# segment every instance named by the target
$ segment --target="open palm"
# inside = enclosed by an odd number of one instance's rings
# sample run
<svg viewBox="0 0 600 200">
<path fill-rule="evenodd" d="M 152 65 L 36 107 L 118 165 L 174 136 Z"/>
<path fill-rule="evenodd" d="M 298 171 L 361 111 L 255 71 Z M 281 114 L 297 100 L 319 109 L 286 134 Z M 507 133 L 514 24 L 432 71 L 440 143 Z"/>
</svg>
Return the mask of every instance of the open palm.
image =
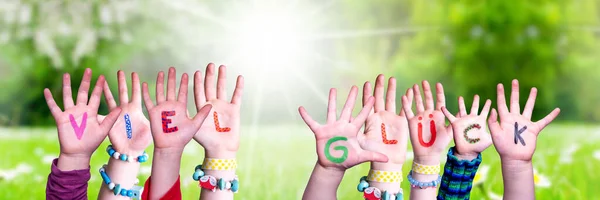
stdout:
<svg viewBox="0 0 600 200">
<path fill-rule="evenodd" d="M 203 84 L 203 78 L 201 72 L 197 71 L 194 76 L 194 94 L 197 111 L 206 105 L 212 105 L 208 120 L 205 120 L 198 132 L 194 135 L 194 139 L 204 147 L 208 153 L 218 152 L 222 155 L 209 155 L 209 157 L 234 157 L 239 147 L 240 121 L 240 114 L 241 98 L 244 84 L 242 76 L 238 76 L 235 90 L 232 97 L 231 102 L 227 102 L 226 83 L 226 66 L 220 66 L 219 69 L 216 89 L 214 86 L 215 72 L 214 64 L 210 63 L 206 69 L 206 76 Z"/>
<path fill-rule="evenodd" d="M 70 74 L 64 74 L 63 79 L 63 99 L 65 111 L 63 112 L 56 103 L 49 89 L 44 89 L 44 96 L 57 125 L 61 154 L 70 155 L 77 155 L 87 157 L 91 156 L 105 138 L 120 112 L 120 109 L 116 109 L 111 112 L 101 124 L 97 119 L 97 113 L 100 102 L 102 91 L 102 87 L 105 81 L 103 76 L 99 77 L 88 103 L 88 95 L 92 73 L 91 69 L 87 68 L 84 73 L 77 97 L 76 105 L 74 104 L 72 96 L 70 78 Z"/>
<path fill-rule="evenodd" d="M 384 101 L 384 81 L 385 77 L 382 75 L 378 75 L 375 85 L 375 97 L 374 110 L 366 119 L 364 134 L 364 139 L 359 139 L 362 147 L 366 150 L 377 152 L 384 154 L 389 158 L 388 163 L 397 164 L 403 164 L 405 160 L 409 133 L 408 122 L 402 110 L 399 115 L 395 113 L 396 107 L 395 99 L 396 95 L 396 82 L 395 78 L 390 78 L 388 83 L 387 94 Z M 371 84 L 367 81 L 363 88 L 363 107 L 371 95 Z"/>
<path fill-rule="evenodd" d="M 118 107 L 107 83 L 104 86 L 104 92 L 106 100 L 110 110 L 120 108 L 122 111 L 114 125 L 109 132 L 109 138 L 116 151 L 130 155 L 139 155 L 151 144 L 151 133 L 149 121 L 146 118 L 142 110 L 142 103 L 139 77 L 136 73 L 132 73 L 132 97 L 131 101 L 129 100 L 125 74 L 123 71 L 118 71 L 118 78 L 119 98 L 120 104 Z"/>
<path fill-rule="evenodd" d="M 165 148 L 183 149 L 198 130 L 210 111 L 211 106 L 207 105 L 200 110 L 192 120 L 187 113 L 188 76 L 185 72 L 182 76 L 178 96 L 175 95 L 176 85 L 176 73 L 175 68 L 171 67 L 168 72 L 167 89 L 167 94 L 165 100 L 164 87 L 164 72 L 159 72 L 157 77 L 156 90 L 156 97 L 157 105 L 154 105 L 149 95 L 147 82 L 143 84 L 143 94 L 144 102 L 149 114 L 151 127 L 155 148 Z"/>
<path fill-rule="evenodd" d="M 470 114 L 467 114 L 463 96 L 459 97 L 459 115 L 455 116 L 448 111 L 446 107 L 442 107 L 442 111 L 449 120 L 453 129 L 454 137 L 457 153 L 463 155 L 477 156 L 481 152 L 488 148 L 492 143 L 491 137 L 487 130 L 486 121 L 491 105 L 491 100 L 488 99 L 482 109 L 481 114 L 478 114 L 479 108 L 479 96 L 475 94 Z"/>
<path fill-rule="evenodd" d="M 537 88 L 532 88 L 528 99 L 522 114 L 520 113 L 519 96 L 519 84 L 517 80 L 513 80 L 512 83 L 510 103 L 510 111 L 508 110 L 504 93 L 504 88 L 502 84 L 498 84 L 497 89 L 498 112 L 494 108 L 488 121 L 494 145 L 500 155 L 501 159 L 529 161 L 531 160 L 536 147 L 536 143 L 537 137 L 541 130 L 556 118 L 560 112 L 559 108 L 554 109 L 552 112 L 542 119 L 536 122 L 531 122 L 531 117 L 535 103 L 537 92 Z M 498 122 L 498 114 L 500 115 L 500 122 Z"/>
<path fill-rule="evenodd" d="M 327 122 L 323 125 L 318 124 L 306 111 L 303 106 L 299 108 L 300 115 L 315 135 L 318 159 L 318 163 L 325 168 L 335 168 L 344 170 L 366 161 L 387 162 L 388 160 L 386 156 L 380 153 L 365 150 L 359 144 L 357 137 L 361 128 L 373 106 L 373 98 L 371 97 L 366 101 L 365 105 L 355 119 L 352 119 L 352 112 L 357 96 L 358 90 L 357 86 L 353 86 L 339 118 L 336 122 L 336 89 L 331 89 L 329 95 L 329 102 L 327 114 Z"/>
</svg>

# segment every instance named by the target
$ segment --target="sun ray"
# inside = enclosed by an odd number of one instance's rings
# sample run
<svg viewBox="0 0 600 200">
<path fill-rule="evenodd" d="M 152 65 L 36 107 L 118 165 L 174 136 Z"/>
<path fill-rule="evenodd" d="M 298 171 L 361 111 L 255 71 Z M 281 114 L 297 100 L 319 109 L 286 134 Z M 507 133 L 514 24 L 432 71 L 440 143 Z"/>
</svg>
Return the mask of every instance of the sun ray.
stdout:
<svg viewBox="0 0 600 200">
<path fill-rule="evenodd" d="M 417 32 L 426 31 L 430 31 L 440 29 L 436 27 L 399 27 L 397 28 L 387 28 L 368 30 L 356 30 L 338 31 L 329 33 L 325 33 L 317 34 L 308 37 L 307 39 L 312 40 L 317 40 L 338 39 L 354 39 L 363 37 L 384 36 L 396 35 L 409 34 L 413 34 Z"/>
</svg>

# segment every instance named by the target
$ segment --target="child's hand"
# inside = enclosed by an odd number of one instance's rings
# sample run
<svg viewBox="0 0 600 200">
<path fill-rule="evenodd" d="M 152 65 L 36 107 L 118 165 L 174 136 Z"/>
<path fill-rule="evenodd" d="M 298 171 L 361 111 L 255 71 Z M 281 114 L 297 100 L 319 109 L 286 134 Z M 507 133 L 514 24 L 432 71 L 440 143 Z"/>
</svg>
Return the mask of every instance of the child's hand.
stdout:
<svg viewBox="0 0 600 200">
<path fill-rule="evenodd" d="M 446 107 L 441 107 L 444 114 L 449 120 L 452 126 L 454 135 L 454 140 L 456 147 L 456 156 L 462 160 L 472 160 L 476 158 L 478 154 L 488 148 L 492 143 L 491 137 L 488 132 L 486 126 L 486 121 L 491 105 L 491 100 L 487 99 L 481 113 L 478 116 L 479 106 L 479 96 L 475 94 L 470 114 L 467 114 L 463 96 L 459 97 L 459 113 L 456 117 L 449 112 Z"/>
<path fill-rule="evenodd" d="M 405 112 L 409 122 L 410 133 L 411 141 L 415 157 L 415 162 L 425 165 L 430 165 L 439 164 L 440 156 L 447 151 L 447 147 L 452 137 L 452 131 L 451 127 L 445 125 L 445 117 L 441 110 L 442 107 L 445 106 L 445 98 L 442 84 L 437 82 L 436 87 L 437 95 L 436 93 L 437 102 L 435 106 L 429 83 L 423 80 L 422 84 L 425 97 L 425 105 L 424 107 L 419 87 L 416 83 L 402 98 L 403 109 Z M 414 115 L 412 109 L 412 99 L 410 96 L 411 91 L 414 95 L 416 103 L 417 115 Z"/>
<path fill-rule="evenodd" d="M 131 102 L 128 97 L 128 92 L 125 75 L 123 71 L 118 71 L 118 78 L 119 98 L 120 104 L 118 107 L 107 83 L 104 84 L 104 93 L 108 106 L 111 111 L 118 108 L 122 110 L 121 114 L 110 131 L 109 132 L 109 138 L 113 146 L 117 152 L 124 153 L 128 155 L 141 155 L 145 148 L 149 146 L 151 142 L 151 133 L 149 121 L 146 118 L 143 113 L 139 78 L 136 72 L 132 73 L 132 97 Z"/>
<path fill-rule="evenodd" d="M 185 146 L 199 129 L 211 109 L 210 105 L 204 106 L 193 119 L 188 117 L 187 107 L 188 76 L 185 72 L 182 76 L 178 95 L 176 98 L 176 73 L 175 68 L 171 67 L 168 72 L 167 89 L 167 94 L 165 100 L 164 87 L 164 72 L 159 72 L 157 77 L 156 90 L 156 95 L 157 105 L 155 106 L 150 98 L 147 83 L 143 83 L 143 94 L 144 102 L 149 114 L 152 133 L 154 141 L 154 147 L 157 149 L 173 149 L 177 151 L 182 151 Z"/>
<path fill-rule="evenodd" d="M 194 135 L 194 139 L 204 147 L 207 155 L 206 156 L 212 158 L 234 158 L 239 146 L 240 122 L 240 112 L 241 98 L 244 84 L 242 75 L 237 77 L 236 87 L 232 97 L 231 102 L 227 102 L 226 83 L 226 67 L 220 65 L 216 89 L 214 86 L 215 70 L 214 64 L 210 63 L 206 69 L 206 76 L 203 84 L 203 78 L 200 71 L 196 71 L 194 78 L 194 96 L 197 109 L 199 110 L 206 105 L 212 105 L 212 109 L 209 114 L 210 118 L 204 122 L 198 132 Z"/>
<path fill-rule="evenodd" d="M 517 80 L 513 80 L 512 84 L 510 104 L 510 112 L 507 107 L 504 92 L 503 84 L 497 84 L 498 112 L 494 108 L 488 121 L 494 145 L 502 160 L 508 161 L 512 160 L 525 161 L 531 161 L 536 145 L 536 140 L 539 132 L 551 122 L 560 112 L 559 108 L 554 109 L 549 115 L 537 122 L 532 122 L 531 117 L 534 106 L 537 93 L 537 88 L 532 88 L 528 99 L 522 114 L 520 113 L 519 98 L 519 86 Z M 498 123 L 498 113 L 500 115 L 500 123 Z"/>
<path fill-rule="evenodd" d="M 336 121 L 336 90 L 332 88 L 329 94 L 329 102 L 327 114 L 327 123 L 324 125 L 320 125 L 309 116 L 304 107 L 300 107 L 299 110 L 301 116 L 305 122 L 315 134 L 318 158 L 318 164 L 325 168 L 332 168 L 342 170 L 346 169 L 366 161 L 384 162 L 388 161 L 387 157 L 383 154 L 365 150 L 359 144 L 357 137 L 360 129 L 372 108 L 374 102 L 373 97 L 369 97 L 363 108 L 355 119 L 352 119 L 352 111 L 354 107 L 357 95 L 357 87 L 353 86 L 338 121 Z"/>
<path fill-rule="evenodd" d="M 364 141 L 361 145 L 365 150 L 377 152 L 385 154 L 389 159 L 388 163 L 402 165 L 405 160 L 409 130 L 408 129 L 408 122 L 402 110 L 398 116 L 395 112 L 396 108 L 395 102 L 396 94 L 396 78 L 389 78 L 386 98 L 384 102 L 384 75 L 378 75 L 375 85 L 375 94 L 374 113 L 371 113 L 366 120 L 364 135 L 359 134 L 359 142 Z M 363 106 L 367 106 L 365 104 L 371 96 L 371 84 L 367 81 L 363 88 Z M 360 139 L 362 135 L 364 140 Z"/>
<path fill-rule="evenodd" d="M 57 125 L 58 134 L 60 145 L 60 155 L 57 167 L 62 170 L 70 170 L 77 169 L 81 167 L 87 168 L 89 165 L 89 159 L 93 153 L 104 139 L 120 113 L 120 109 L 113 109 L 101 124 L 97 119 L 97 113 L 102 92 L 102 87 L 105 81 L 104 75 L 99 77 L 88 103 L 88 95 L 92 73 L 91 68 L 85 70 L 81 84 L 78 91 L 77 100 L 75 106 L 72 98 L 70 78 L 70 74 L 64 74 L 63 79 L 63 98 L 65 111 L 63 113 L 56 103 L 49 89 L 44 89 L 44 95 L 48 105 Z M 61 161 L 75 161 L 78 163 L 63 162 Z"/>
</svg>

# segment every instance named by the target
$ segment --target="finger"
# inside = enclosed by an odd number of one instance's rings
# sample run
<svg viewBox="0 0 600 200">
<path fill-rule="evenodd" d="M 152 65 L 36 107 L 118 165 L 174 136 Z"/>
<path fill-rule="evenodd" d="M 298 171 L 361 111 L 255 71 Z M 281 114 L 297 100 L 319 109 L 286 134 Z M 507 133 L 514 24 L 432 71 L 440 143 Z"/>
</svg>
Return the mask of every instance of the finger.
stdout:
<svg viewBox="0 0 600 200">
<path fill-rule="evenodd" d="M 388 157 L 385 155 L 377 152 L 369 151 L 363 151 L 358 155 L 359 157 L 359 161 L 360 163 L 365 162 L 388 162 Z"/>
<path fill-rule="evenodd" d="M 423 81 L 422 82 L 423 91 L 425 98 L 425 109 L 428 110 L 434 110 L 434 102 L 432 93 L 429 82 L 425 80 Z"/>
<path fill-rule="evenodd" d="M 240 105 L 241 103 L 241 99 L 243 94 L 244 86 L 244 77 L 240 75 L 240 76 L 237 77 L 236 83 L 236 87 L 233 94 L 231 102 L 233 104 Z"/>
<path fill-rule="evenodd" d="M 362 105 L 364 106 L 369 97 L 373 96 L 372 95 L 372 89 L 371 85 L 369 81 L 366 81 L 363 86 L 363 92 Z"/>
<path fill-rule="evenodd" d="M 388 86 L 386 96 L 386 101 L 385 108 L 387 111 L 395 113 L 396 111 L 396 79 L 393 77 L 391 77 L 388 81 Z"/>
<path fill-rule="evenodd" d="M 350 122 L 350 119 L 352 115 L 353 108 L 354 108 L 357 96 L 357 92 L 358 88 L 356 86 L 352 86 L 352 87 L 350 91 L 345 104 L 342 111 L 340 116 L 340 120 L 347 122 Z"/>
<path fill-rule="evenodd" d="M 214 85 L 214 64 L 210 62 L 206 68 L 204 83 L 205 96 L 207 101 L 209 101 L 216 98 L 216 93 Z"/>
<path fill-rule="evenodd" d="M 114 124 L 121 112 L 121 108 L 116 108 L 107 115 L 104 119 L 100 125 L 100 127 L 103 133 L 106 135 L 113 126 Z"/>
<path fill-rule="evenodd" d="M 491 103 L 492 103 L 490 99 L 487 99 L 485 103 L 483 108 L 482 109 L 480 116 L 484 116 L 487 117 L 489 113 L 491 105 Z"/>
<path fill-rule="evenodd" d="M 154 105 L 151 98 L 149 94 L 148 85 L 146 82 L 144 82 L 142 88 L 142 93 L 144 101 L 145 106 L 148 112 L 149 111 L 154 107 Z"/>
<path fill-rule="evenodd" d="M 509 113 L 506 103 L 505 94 L 503 84 L 498 84 L 497 87 L 497 104 L 498 114 L 501 116 L 503 116 Z"/>
<path fill-rule="evenodd" d="M 442 107 L 442 111 L 443 113 L 450 122 L 453 123 L 455 120 L 456 122 L 456 117 L 449 112 L 446 107 Z"/>
<path fill-rule="evenodd" d="M 105 84 L 105 77 L 102 75 L 100 75 L 92 92 L 91 97 L 88 104 L 90 106 L 97 112 L 98 108 L 99 107 L 102 93 L 102 89 Z"/>
<path fill-rule="evenodd" d="M 525 107 L 523 111 L 523 116 L 530 120 L 532 115 L 533 110 L 534 108 L 537 95 L 537 88 L 533 87 L 530 92 L 529 97 L 526 103 Z"/>
<path fill-rule="evenodd" d="M 168 101 L 172 101 L 176 100 L 176 70 L 174 67 L 170 67 L 168 72 L 167 87 L 167 96 L 166 100 Z"/>
<path fill-rule="evenodd" d="M 536 122 L 536 124 L 539 128 L 540 126 L 540 131 L 544 128 L 550 123 L 559 115 L 560 111 L 560 109 L 559 108 L 555 108 L 552 112 L 542 119 Z M 538 133 L 539 135 L 539 132 Z"/>
<path fill-rule="evenodd" d="M 367 118 L 369 116 L 370 110 L 372 110 L 374 102 L 374 97 L 370 97 L 367 101 L 366 104 L 361 110 L 356 118 L 351 121 L 351 123 L 360 128 Z"/>
<path fill-rule="evenodd" d="M 217 83 L 217 98 L 220 99 L 224 100 L 227 99 L 226 86 L 226 66 L 222 65 L 219 68 Z"/>
<path fill-rule="evenodd" d="M 375 100 L 374 111 L 377 112 L 383 111 L 385 107 L 384 94 L 384 85 L 385 87 L 384 80 L 385 78 L 383 74 L 380 74 L 376 79 L 374 95 Z"/>
<path fill-rule="evenodd" d="M 307 112 L 303 106 L 299 107 L 299 112 L 304 122 L 308 125 L 310 129 L 314 132 L 318 126 L 318 123 L 312 119 L 312 118 Z"/>
<path fill-rule="evenodd" d="M 62 111 L 58 106 L 55 101 L 51 92 L 48 88 L 45 88 L 44 91 L 44 96 L 47 104 L 54 118 L 57 119 L 58 115 L 63 112 Z"/>
<path fill-rule="evenodd" d="M 470 113 L 470 115 L 474 115 L 474 116 L 478 115 L 480 97 L 477 95 L 475 95 L 473 100 L 472 107 Z"/>
<path fill-rule="evenodd" d="M 178 101 L 182 103 L 187 104 L 188 94 L 188 80 L 189 78 L 187 73 L 183 73 L 181 78 L 180 83 L 179 92 L 177 97 Z"/>
<path fill-rule="evenodd" d="M 490 116 L 488 119 L 488 123 L 490 131 L 490 132 L 492 135 L 501 134 L 502 131 L 499 123 L 498 122 L 498 114 L 496 110 L 497 109 L 492 108 L 492 111 Z"/>
<path fill-rule="evenodd" d="M 119 70 L 118 73 L 118 83 L 119 95 L 120 105 L 124 105 L 128 103 L 129 101 L 128 95 L 128 91 L 126 79 L 125 75 L 123 71 Z"/>
<path fill-rule="evenodd" d="M 104 96 L 106 101 L 110 111 L 117 107 L 117 105 L 111 91 L 107 81 L 104 82 L 103 90 Z"/>
<path fill-rule="evenodd" d="M 202 73 L 199 70 L 194 73 L 194 82 L 193 86 L 194 90 L 194 98 L 196 106 L 197 111 L 199 111 L 205 103 L 206 101 L 206 97 L 205 97 Z"/>
<path fill-rule="evenodd" d="M 138 74 L 135 72 L 134 71 L 131 75 L 132 79 L 132 98 L 131 102 L 137 104 L 137 105 L 141 105 L 141 99 L 140 80 Z"/>
<path fill-rule="evenodd" d="M 416 103 L 416 107 L 417 113 L 425 112 L 424 111 L 425 109 L 423 105 L 423 101 L 420 93 L 420 89 L 418 85 L 416 83 L 413 87 L 413 91 L 414 99 Z"/>
<path fill-rule="evenodd" d="M 332 123 L 336 121 L 337 114 L 336 105 L 336 97 L 337 95 L 336 90 L 335 88 L 331 88 L 329 94 L 328 104 L 327 115 L 327 124 Z"/>
<path fill-rule="evenodd" d="M 88 102 L 88 96 L 89 90 L 92 74 L 92 72 L 90 68 L 86 68 L 84 72 L 84 74 L 81 83 L 79 87 L 77 98 L 77 105 L 86 105 Z"/>
<path fill-rule="evenodd" d="M 465 104 L 464 99 L 461 95 L 458 100 L 459 108 L 459 112 L 461 116 L 467 116 L 466 108 Z"/>
<path fill-rule="evenodd" d="M 194 117 L 193 120 L 194 127 L 195 129 L 199 129 L 209 114 L 212 108 L 212 105 L 210 104 L 206 104 L 208 105 L 203 106 Z"/>
<path fill-rule="evenodd" d="M 162 71 L 160 71 L 157 76 L 156 87 L 156 103 L 159 104 L 165 101 L 164 86 L 164 72 Z"/>
<path fill-rule="evenodd" d="M 402 104 L 402 108 L 407 118 L 411 118 L 414 117 L 414 114 L 412 110 L 412 99 L 408 99 L 410 98 L 406 95 L 413 94 L 412 89 L 408 89 L 407 94 L 402 96 L 402 100 L 401 98 Z"/>
<path fill-rule="evenodd" d="M 436 99 L 437 97 L 436 109 L 441 109 L 441 107 L 445 107 L 446 105 L 445 98 L 445 94 L 443 86 L 441 83 L 437 83 L 436 86 Z"/>
<path fill-rule="evenodd" d="M 519 84 L 517 79 L 514 79 L 512 82 L 511 94 L 510 107 L 510 111 L 511 113 L 520 114 L 519 95 Z"/>
<path fill-rule="evenodd" d="M 74 106 L 74 104 L 72 94 L 71 82 L 70 78 L 70 74 L 66 73 L 63 76 L 63 89 L 62 87 L 63 99 L 64 109 L 66 110 Z"/>
</svg>

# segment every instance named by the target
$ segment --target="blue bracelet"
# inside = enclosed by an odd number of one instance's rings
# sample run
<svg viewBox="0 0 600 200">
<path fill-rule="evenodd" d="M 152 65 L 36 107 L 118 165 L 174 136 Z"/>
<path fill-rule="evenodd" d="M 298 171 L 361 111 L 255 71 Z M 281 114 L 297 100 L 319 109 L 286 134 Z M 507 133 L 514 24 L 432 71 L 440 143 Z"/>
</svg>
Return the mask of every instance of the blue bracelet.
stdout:
<svg viewBox="0 0 600 200">
<path fill-rule="evenodd" d="M 137 157 L 131 156 L 117 152 L 116 151 L 112 146 L 113 145 L 108 145 L 107 149 L 106 150 L 108 154 L 110 157 L 114 157 L 115 159 L 125 161 L 132 162 L 136 161 L 142 163 L 147 161 L 149 156 L 148 155 L 144 150 L 143 154 Z"/>
<path fill-rule="evenodd" d="M 141 194 L 143 191 L 143 187 L 137 186 L 133 186 L 131 190 L 128 190 L 123 188 L 122 189 L 120 184 L 116 184 L 110 179 L 105 171 L 106 165 L 103 165 L 99 170 L 99 171 L 104 183 L 107 184 L 109 190 L 113 191 L 114 195 L 119 195 L 132 198 L 133 199 L 139 199 L 141 198 Z M 137 179 L 135 184 L 139 184 Z"/>
<path fill-rule="evenodd" d="M 370 187 L 370 185 L 367 181 L 367 176 L 360 177 L 360 181 L 356 189 L 360 192 L 364 192 L 363 197 L 368 200 L 372 199 L 391 200 L 391 196 L 392 194 L 385 191 L 381 192 L 381 190 L 377 188 L 373 187 Z M 400 188 L 398 193 L 394 194 L 395 196 L 395 200 L 403 200 L 403 192 L 402 188 Z"/>
<path fill-rule="evenodd" d="M 409 182 L 413 188 L 418 188 L 422 189 L 430 187 L 437 187 L 441 182 L 441 175 L 438 174 L 438 178 L 436 180 L 428 182 L 420 182 L 414 179 L 412 176 L 413 171 L 411 170 L 408 175 L 407 178 Z"/>
</svg>

